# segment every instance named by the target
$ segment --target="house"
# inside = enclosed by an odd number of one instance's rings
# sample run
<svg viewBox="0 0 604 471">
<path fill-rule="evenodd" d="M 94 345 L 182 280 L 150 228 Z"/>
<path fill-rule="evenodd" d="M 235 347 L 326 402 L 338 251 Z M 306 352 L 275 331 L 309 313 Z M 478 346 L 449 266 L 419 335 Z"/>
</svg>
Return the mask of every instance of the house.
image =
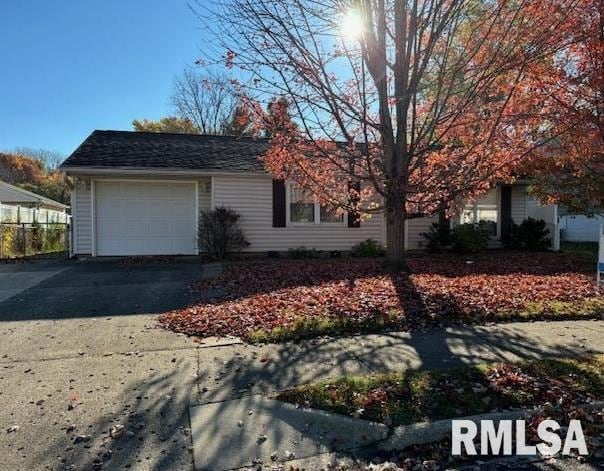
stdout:
<svg viewBox="0 0 604 471">
<path fill-rule="evenodd" d="M 348 250 L 355 244 L 371 237 L 385 244 L 385 227 L 383 215 L 379 214 L 359 223 L 346 215 L 337 215 L 307 199 L 291 184 L 274 181 L 258 159 L 270 145 L 266 139 L 112 131 L 94 131 L 60 167 L 75 179 L 72 197 L 73 233 L 73 253 L 77 255 L 108 256 L 174 254 L 195 254 L 199 252 L 196 235 L 201 211 L 220 206 L 230 207 L 240 214 L 240 224 L 249 242 L 248 252 L 284 251 L 301 246 L 323 250 Z M 557 233 L 557 208 L 553 206 L 540 207 L 527 193 L 527 183 L 523 183 L 495 188 L 479 201 L 464 208 L 459 221 L 470 222 L 488 220 L 493 222 L 493 240 L 499 240 L 509 235 L 512 220 L 518 223 L 529 216 L 546 219 L 553 233 Z M 421 249 L 425 242 L 422 235 L 437 218 L 420 218 L 407 221 L 406 248 Z"/>
<path fill-rule="evenodd" d="M 604 215 L 595 215 L 591 216 L 578 214 L 567 214 L 560 216 L 560 226 L 561 238 L 563 241 L 576 242 L 598 242 L 600 237 L 600 227 L 604 225 Z"/>
<path fill-rule="evenodd" d="M 68 222 L 69 216 L 67 212 L 69 206 L 2 181 L 0 181 L 0 222 L 23 223 L 64 223 Z"/>
</svg>

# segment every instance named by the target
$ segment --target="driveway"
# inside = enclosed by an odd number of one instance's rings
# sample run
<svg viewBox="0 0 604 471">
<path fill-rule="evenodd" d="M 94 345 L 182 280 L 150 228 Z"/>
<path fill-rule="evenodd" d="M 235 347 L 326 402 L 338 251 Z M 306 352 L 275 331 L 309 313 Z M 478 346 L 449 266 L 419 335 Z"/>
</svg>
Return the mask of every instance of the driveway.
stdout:
<svg viewBox="0 0 604 471">
<path fill-rule="evenodd" d="M 197 259 L 178 259 L 164 262 L 108 261 L 82 261 L 58 260 L 0 265 L 0 320 L 62 319 L 67 318 L 159 313 L 185 306 L 190 300 L 188 285 L 201 277 L 202 265 Z"/>
<path fill-rule="evenodd" d="M 214 274 L 221 267 L 214 265 L 202 265 L 198 260 L 184 259 L 160 263 L 140 263 L 113 261 L 84 261 L 52 260 L 0 265 L 0 452 L 3 457 L 0 469 L 142 469 L 191 469 L 192 465 L 188 412 L 189 404 L 197 402 L 198 346 L 192 339 L 158 328 L 157 314 L 166 310 L 185 306 L 190 300 L 189 282 Z M 111 427 L 118 424 L 126 427 L 122 437 L 110 437 Z"/>
<path fill-rule="evenodd" d="M 412 368 L 436 368 L 487 361 L 583 354 L 589 351 L 604 352 L 604 321 L 542 322 L 496 326 L 468 326 L 427 333 L 393 333 L 337 339 L 319 339 L 293 344 L 249 346 L 234 339 L 206 339 L 201 342 L 157 327 L 157 312 L 187 304 L 190 294 L 186 288 L 191 280 L 216 274 L 218 267 L 185 260 L 168 263 L 135 265 L 112 262 L 73 262 L 63 261 L 0 266 L 0 289 L 19 290 L 0 303 L 0 469 L 67 469 L 190 470 L 193 466 L 189 405 L 216 403 L 257 394 L 265 396 L 283 388 L 328 377 Z M 219 437 L 223 421 L 233 420 L 226 408 L 218 407 L 219 417 L 207 426 Z M 124 433 L 111 436 L 111 428 L 124 425 Z M 3 282 L 16 279 L 10 289 Z"/>
</svg>

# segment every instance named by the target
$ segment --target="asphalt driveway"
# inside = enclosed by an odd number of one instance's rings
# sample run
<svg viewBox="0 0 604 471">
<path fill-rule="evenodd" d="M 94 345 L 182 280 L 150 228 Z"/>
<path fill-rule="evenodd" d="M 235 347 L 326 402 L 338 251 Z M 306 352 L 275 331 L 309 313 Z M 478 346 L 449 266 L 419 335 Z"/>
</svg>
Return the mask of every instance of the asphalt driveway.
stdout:
<svg viewBox="0 0 604 471">
<path fill-rule="evenodd" d="M 79 317 L 116 316 L 134 314 L 154 314 L 185 306 L 190 302 L 191 296 L 188 287 L 191 282 L 201 278 L 202 264 L 198 259 L 175 259 L 167 261 L 135 261 L 113 260 L 85 261 L 59 260 L 0 265 L 0 321 L 18 320 L 61 319 Z"/>
</svg>

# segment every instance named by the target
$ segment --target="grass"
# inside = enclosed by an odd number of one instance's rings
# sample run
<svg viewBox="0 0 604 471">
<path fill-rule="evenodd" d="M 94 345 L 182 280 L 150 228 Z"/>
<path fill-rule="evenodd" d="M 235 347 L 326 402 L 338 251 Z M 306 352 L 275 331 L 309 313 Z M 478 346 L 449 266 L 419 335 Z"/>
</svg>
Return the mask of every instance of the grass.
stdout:
<svg viewBox="0 0 604 471">
<path fill-rule="evenodd" d="M 344 377 L 334 380 L 305 385 L 282 392 L 277 398 L 284 401 L 397 426 L 428 420 L 434 420 L 479 414 L 499 409 L 525 407 L 535 407 L 551 403 L 555 404 L 563 397 L 578 402 L 604 398 L 604 354 L 578 359 L 558 359 L 538 360 L 516 364 L 500 364 L 431 371 L 416 371 Z"/>
<path fill-rule="evenodd" d="M 292 324 L 276 327 L 272 329 L 259 329 L 253 330 L 243 336 L 248 343 L 275 343 L 313 338 L 321 336 L 330 336 L 357 333 L 362 333 L 366 334 L 383 332 L 388 329 L 392 329 L 398 326 L 398 314 L 394 311 L 391 315 L 378 316 L 368 320 L 358 321 L 353 318 L 341 317 L 336 318 L 330 317 L 300 317 L 294 320 Z"/>
<path fill-rule="evenodd" d="M 251 331 L 243 336 L 244 340 L 250 343 L 276 343 L 300 340 L 324 336 L 334 336 L 350 334 L 366 334 L 383 332 L 401 327 L 397 312 L 393 311 L 390 315 L 387 315 L 362 322 L 358 322 L 354 319 L 343 317 L 338 318 L 328 317 L 300 317 L 290 324 L 269 329 L 256 329 Z M 570 320 L 593 319 L 604 318 L 604 298 L 595 297 L 573 301 L 561 301 L 527 302 L 522 309 L 504 309 L 491 316 L 478 315 L 473 319 L 476 324 L 489 320 L 498 321 Z M 465 323 L 471 323 L 471 319 L 467 318 Z"/>
<path fill-rule="evenodd" d="M 598 297 L 594 297 L 573 301 L 561 301 L 527 302 L 522 309 L 512 310 L 503 310 L 496 314 L 497 320 L 516 320 L 520 321 L 525 320 L 545 319 L 550 320 L 568 320 L 591 319 L 604 317 L 604 298 Z"/>
</svg>

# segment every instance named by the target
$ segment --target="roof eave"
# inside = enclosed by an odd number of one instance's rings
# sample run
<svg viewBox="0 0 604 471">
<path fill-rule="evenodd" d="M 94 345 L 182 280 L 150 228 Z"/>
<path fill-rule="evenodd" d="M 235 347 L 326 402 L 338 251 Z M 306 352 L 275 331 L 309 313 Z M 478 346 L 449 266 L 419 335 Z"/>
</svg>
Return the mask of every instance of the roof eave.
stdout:
<svg viewBox="0 0 604 471">
<path fill-rule="evenodd" d="M 118 166 L 107 167 L 105 166 L 88 166 L 62 165 L 58 167 L 69 175 L 89 175 L 112 174 L 131 175 L 135 176 L 140 175 L 199 176 L 268 176 L 268 173 L 263 171 L 235 171 L 213 170 L 190 169 L 176 168 L 156 168 L 140 167 Z"/>
</svg>

